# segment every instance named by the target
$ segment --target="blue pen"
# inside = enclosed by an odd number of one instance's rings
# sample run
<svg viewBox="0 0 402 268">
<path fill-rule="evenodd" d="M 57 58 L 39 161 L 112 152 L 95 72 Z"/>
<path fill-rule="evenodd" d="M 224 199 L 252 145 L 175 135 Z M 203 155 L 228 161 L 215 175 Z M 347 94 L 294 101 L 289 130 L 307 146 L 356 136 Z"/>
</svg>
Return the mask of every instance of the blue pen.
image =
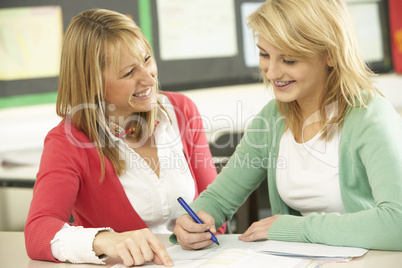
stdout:
<svg viewBox="0 0 402 268">
<path fill-rule="evenodd" d="M 180 197 L 177 199 L 180 204 L 192 218 L 195 222 L 199 224 L 203 224 L 203 222 L 201 220 L 190 207 L 185 201 L 185 200 Z M 207 233 L 208 231 L 211 235 L 211 240 L 218 245 L 219 245 L 219 243 L 217 239 L 213 233 L 208 230 Z"/>
</svg>

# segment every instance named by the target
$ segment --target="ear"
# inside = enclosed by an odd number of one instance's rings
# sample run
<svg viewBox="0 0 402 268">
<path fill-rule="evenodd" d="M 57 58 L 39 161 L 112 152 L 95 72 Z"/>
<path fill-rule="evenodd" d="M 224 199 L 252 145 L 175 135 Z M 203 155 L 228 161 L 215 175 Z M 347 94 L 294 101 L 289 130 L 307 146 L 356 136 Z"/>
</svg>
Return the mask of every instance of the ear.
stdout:
<svg viewBox="0 0 402 268">
<path fill-rule="evenodd" d="M 332 59 L 330 55 L 328 55 L 327 58 L 327 65 L 330 67 L 334 67 L 334 64 Z"/>
</svg>

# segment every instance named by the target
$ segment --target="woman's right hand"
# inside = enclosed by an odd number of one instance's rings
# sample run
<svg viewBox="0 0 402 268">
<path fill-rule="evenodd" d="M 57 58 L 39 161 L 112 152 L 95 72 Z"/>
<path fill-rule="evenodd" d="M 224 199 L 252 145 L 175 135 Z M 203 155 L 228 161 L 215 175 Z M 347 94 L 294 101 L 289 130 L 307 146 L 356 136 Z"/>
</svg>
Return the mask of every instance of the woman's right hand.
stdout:
<svg viewBox="0 0 402 268">
<path fill-rule="evenodd" d="M 180 244 L 183 249 L 199 249 L 207 247 L 213 244 L 210 233 L 205 231 L 210 231 L 214 234 L 216 233 L 215 222 L 213 217 L 203 211 L 198 211 L 200 212 L 196 212 L 197 216 L 205 223 L 203 224 L 199 224 L 195 222 L 189 215 L 182 215 L 176 220 L 176 224 L 173 232 L 176 235 L 178 243 Z"/>
<path fill-rule="evenodd" d="M 97 256 L 104 255 L 114 258 L 122 258 L 124 266 L 141 265 L 147 261 L 151 261 L 159 265 L 163 264 L 168 267 L 170 267 L 174 265 L 164 246 L 159 240 L 148 228 L 138 230 L 119 233 L 104 231 L 98 233 L 95 237 L 93 244 L 93 249 Z"/>
</svg>

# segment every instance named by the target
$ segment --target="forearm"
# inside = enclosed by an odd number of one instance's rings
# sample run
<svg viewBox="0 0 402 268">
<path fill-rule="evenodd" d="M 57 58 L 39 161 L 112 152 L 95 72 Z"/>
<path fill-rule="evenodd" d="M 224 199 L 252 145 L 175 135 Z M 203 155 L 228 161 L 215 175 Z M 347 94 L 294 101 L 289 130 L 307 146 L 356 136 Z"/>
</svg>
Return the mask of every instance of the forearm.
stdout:
<svg viewBox="0 0 402 268">
<path fill-rule="evenodd" d="M 402 232 L 399 226 L 402 220 L 401 213 L 393 210 L 392 208 L 380 208 L 376 207 L 374 208 L 353 213 L 349 213 L 342 215 L 336 213 L 324 214 L 313 213 L 306 217 L 286 215 L 281 216 L 273 223 L 268 232 L 268 239 L 295 242 L 305 242 L 320 243 L 329 245 L 359 247 L 370 249 L 385 250 L 402 250 Z"/>
</svg>

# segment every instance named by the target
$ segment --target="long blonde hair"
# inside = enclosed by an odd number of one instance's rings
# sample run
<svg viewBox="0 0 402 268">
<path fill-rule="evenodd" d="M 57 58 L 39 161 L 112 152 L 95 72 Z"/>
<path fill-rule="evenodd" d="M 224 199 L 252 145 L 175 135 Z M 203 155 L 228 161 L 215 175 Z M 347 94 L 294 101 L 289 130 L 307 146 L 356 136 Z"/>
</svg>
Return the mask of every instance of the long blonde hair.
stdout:
<svg viewBox="0 0 402 268">
<path fill-rule="evenodd" d="M 248 26 L 253 30 L 255 38 L 262 37 L 285 54 L 308 59 L 315 55 L 328 55 L 333 63 L 333 67 L 328 68 L 328 78 L 325 86 L 325 90 L 321 100 L 320 116 L 322 125 L 335 126 L 341 125 L 351 107 L 361 107 L 366 105 L 372 95 L 377 91 L 370 78 L 373 74 L 362 59 L 359 51 L 356 35 L 352 26 L 353 24 L 344 0 L 268 0 L 248 17 Z M 302 130 L 302 117 L 300 109 L 296 101 L 286 103 L 278 101 L 279 110 L 285 117 L 286 126 L 295 134 Z M 325 108 L 334 103 L 337 105 L 337 114 L 329 120 Z M 331 139 L 334 133 L 334 128 L 328 127 L 323 130 L 322 138 Z M 270 83 L 264 75 L 264 83 L 270 87 Z"/>
<path fill-rule="evenodd" d="M 111 161 L 116 171 L 117 175 L 121 175 L 126 169 L 125 161 L 120 158 L 118 147 L 116 147 L 106 129 L 105 122 L 104 78 L 102 74 L 107 66 L 115 67 L 119 65 L 121 48 L 128 49 L 139 61 L 143 61 L 139 46 L 152 56 L 152 48 L 135 22 L 124 15 L 113 11 L 101 9 L 93 9 L 82 12 L 72 19 L 66 31 L 63 46 L 59 79 L 58 94 L 56 106 L 57 114 L 65 119 L 71 120 L 74 127 L 83 131 L 89 138 L 98 151 L 101 164 L 101 180 L 103 180 L 105 169 L 104 155 Z M 147 133 L 152 133 L 159 103 L 151 111 L 140 113 L 139 116 L 147 122 Z M 142 127 L 137 127 L 135 136 L 140 137 L 144 134 Z M 138 126 L 142 122 L 137 122 Z"/>
</svg>

